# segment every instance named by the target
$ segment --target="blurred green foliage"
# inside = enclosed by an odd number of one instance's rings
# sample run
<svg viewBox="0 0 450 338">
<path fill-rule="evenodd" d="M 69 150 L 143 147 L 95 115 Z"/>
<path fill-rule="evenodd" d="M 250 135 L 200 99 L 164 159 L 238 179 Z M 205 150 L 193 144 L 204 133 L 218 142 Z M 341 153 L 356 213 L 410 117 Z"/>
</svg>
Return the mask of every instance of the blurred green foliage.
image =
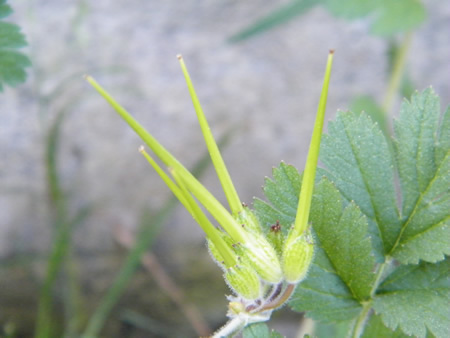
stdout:
<svg viewBox="0 0 450 338">
<path fill-rule="evenodd" d="M 0 92 L 4 90 L 4 85 L 15 87 L 26 80 L 26 73 L 25 68 L 31 66 L 31 61 L 26 55 L 18 51 L 17 50 L 28 45 L 27 44 L 25 37 L 21 32 L 19 26 L 2 20 L 0 23 Z M 0 20 L 8 16 L 12 13 L 12 9 L 6 2 L 6 0 L 0 0 Z"/>
</svg>

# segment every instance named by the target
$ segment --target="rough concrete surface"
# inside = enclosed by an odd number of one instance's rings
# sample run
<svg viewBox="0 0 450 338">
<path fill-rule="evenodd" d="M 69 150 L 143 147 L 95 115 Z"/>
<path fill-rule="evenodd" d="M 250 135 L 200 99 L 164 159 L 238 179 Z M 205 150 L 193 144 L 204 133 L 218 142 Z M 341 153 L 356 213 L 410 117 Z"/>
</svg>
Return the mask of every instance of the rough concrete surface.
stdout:
<svg viewBox="0 0 450 338">
<path fill-rule="evenodd" d="M 205 147 L 176 55 L 182 53 L 214 134 L 218 137 L 233 129 L 234 133 L 223 154 L 242 201 L 251 202 L 254 195 L 262 197 L 261 186 L 273 167 L 283 160 L 300 168 L 304 165 L 328 50 L 332 48 L 336 50 L 326 118 L 332 119 L 337 109 L 346 109 L 355 96 L 368 93 L 381 102 L 387 85 L 386 40 L 368 34 L 368 23 L 363 20 L 352 22 L 337 19 L 321 8 L 315 8 L 299 19 L 238 44 L 226 43 L 228 37 L 279 5 L 267 0 L 241 1 L 147 1 L 143 0 L 117 1 L 22 0 L 11 3 L 15 12 L 9 19 L 21 25 L 30 45 L 26 50 L 33 62 L 27 82 L 16 89 L 7 89 L 0 97 L 0 259 L 3 263 L 22 255 L 38 256 L 41 262 L 22 278 L 37 284 L 43 274 L 43 260 L 51 245 L 51 206 L 48 201 L 45 162 L 45 143 L 50 127 L 59 113 L 65 112 L 58 152 L 59 173 L 73 214 L 83 206 L 93 207 L 90 216 L 74 230 L 74 248 L 80 255 L 80 270 L 105 274 L 108 282 L 121 261 L 97 267 L 90 258 L 118 253 L 112 229 L 119 226 L 134 231 L 144 208 L 159 209 L 171 194 L 137 151 L 141 142 L 82 78 L 83 74 L 90 73 L 151 132 L 189 168 L 205 153 Z M 408 59 L 408 70 L 418 90 L 432 85 L 441 98 L 442 106 L 450 102 L 448 24 L 450 17 L 450 2 L 426 1 L 428 20 L 415 34 Z M 185 274 L 186 245 L 202 261 L 207 260 L 202 232 L 180 207 L 163 229 L 154 247 L 174 273 Z M 201 180 L 218 195 L 222 196 L 214 171 L 210 168 Z M 218 318 L 224 318 L 226 300 L 221 300 Z M 210 268 L 221 282 L 218 270 L 211 264 Z M 3 301 L 0 294 L 0 322 Z"/>
</svg>

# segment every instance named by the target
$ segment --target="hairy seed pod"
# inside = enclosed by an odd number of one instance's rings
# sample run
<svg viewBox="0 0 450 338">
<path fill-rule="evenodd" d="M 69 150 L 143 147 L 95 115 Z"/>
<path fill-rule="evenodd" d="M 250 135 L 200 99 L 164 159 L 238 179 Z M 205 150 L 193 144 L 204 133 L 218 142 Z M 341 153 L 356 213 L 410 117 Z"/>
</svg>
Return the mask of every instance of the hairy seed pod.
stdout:
<svg viewBox="0 0 450 338">
<path fill-rule="evenodd" d="M 305 278 L 312 261 L 314 250 L 314 245 L 312 236 L 309 227 L 303 234 L 292 240 L 286 241 L 283 249 L 282 258 L 283 271 L 286 281 L 293 284 L 299 283 L 301 281 Z"/>
<path fill-rule="evenodd" d="M 262 279 L 270 283 L 279 283 L 283 277 L 280 261 L 275 249 L 262 234 L 253 234 L 247 238 L 243 246 L 243 255 L 244 257 L 259 275 Z"/>
<path fill-rule="evenodd" d="M 252 300 L 261 297 L 261 283 L 258 275 L 255 270 L 250 267 L 243 265 L 237 265 L 234 267 L 228 268 L 225 274 L 225 278 L 229 286 L 240 296 L 246 299 Z"/>
</svg>

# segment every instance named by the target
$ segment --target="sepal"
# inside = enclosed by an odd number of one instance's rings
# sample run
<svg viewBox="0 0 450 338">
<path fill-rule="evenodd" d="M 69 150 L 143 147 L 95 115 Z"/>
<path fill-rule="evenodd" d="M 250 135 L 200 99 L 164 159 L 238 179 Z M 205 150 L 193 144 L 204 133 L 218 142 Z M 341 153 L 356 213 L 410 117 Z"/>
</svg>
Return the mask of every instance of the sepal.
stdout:
<svg viewBox="0 0 450 338">
<path fill-rule="evenodd" d="M 235 291 L 237 295 L 249 300 L 253 300 L 259 298 L 261 295 L 261 283 L 260 279 L 258 275 L 253 268 L 243 265 L 236 265 L 235 267 L 231 267 L 226 270 L 225 274 L 225 278 L 229 286 Z"/>
<path fill-rule="evenodd" d="M 269 283 L 279 283 L 283 277 L 281 266 L 278 256 L 275 249 L 262 234 L 251 234 L 243 244 L 243 250 L 245 258 L 255 270 L 263 280 Z"/>
<path fill-rule="evenodd" d="M 314 243 L 310 228 L 306 228 L 308 229 L 301 235 L 296 238 L 292 238 L 288 237 L 283 248 L 282 261 L 285 280 L 289 283 L 295 284 L 300 282 L 305 278 L 312 261 L 314 253 Z"/>
</svg>

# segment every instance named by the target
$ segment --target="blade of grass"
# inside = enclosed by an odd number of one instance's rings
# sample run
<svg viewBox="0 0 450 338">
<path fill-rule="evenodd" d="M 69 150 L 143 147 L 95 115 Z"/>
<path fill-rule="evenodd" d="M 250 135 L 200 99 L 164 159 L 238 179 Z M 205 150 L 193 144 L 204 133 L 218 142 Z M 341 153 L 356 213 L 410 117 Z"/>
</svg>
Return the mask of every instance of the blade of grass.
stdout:
<svg viewBox="0 0 450 338">
<path fill-rule="evenodd" d="M 183 292 L 171 278 L 164 268 L 159 262 L 157 257 L 152 253 L 145 253 L 140 260 L 142 264 L 152 276 L 160 288 L 167 294 L 183 313 L 199 336 L 208 336 L 211 332 L 211 330 L 197 308 L 192 304 L 188 303 Z M 120 234 L 116 235 L 118 242 L 126 248 L 131 249 L 135 242 L 135 240 L 128 230 L 124 229 L 120 229 Z"/>
<path fill-rule="evenodd" d="M 61 266 L 67 252 L 70 235 L 70 224 L 69 224 L 66 204 L 67 204 L 66 198 L 61 187 L 57 166 L 57 159 L 60 131 L 61 126 L 65 116 L 65 111 L 58 114 L 48 133 L 46 143 L 46 158 L 45 162 L 47 174 L 47 182 L 49 194 L 49 202 L 54 218 L 52 247 L 48 261 L 45 279 L 40 291 L 39 295 L 35 337 L 40 338 L 53 337 L 52 320 L 52 309 L 53 305 L 52 290 Z"/>
<path fill-rule="evenodd" d="M 272 28 L 285 23 L 296 17 L 301 15 L 313 7 L 317 4 L 314 0 L 294 0 L 279 8 L 265 16 L 236 34 L 230 37 L 228 41 L 232 43 L 239 42 L 254 36 L 262 33 Z"/>
</svg>

